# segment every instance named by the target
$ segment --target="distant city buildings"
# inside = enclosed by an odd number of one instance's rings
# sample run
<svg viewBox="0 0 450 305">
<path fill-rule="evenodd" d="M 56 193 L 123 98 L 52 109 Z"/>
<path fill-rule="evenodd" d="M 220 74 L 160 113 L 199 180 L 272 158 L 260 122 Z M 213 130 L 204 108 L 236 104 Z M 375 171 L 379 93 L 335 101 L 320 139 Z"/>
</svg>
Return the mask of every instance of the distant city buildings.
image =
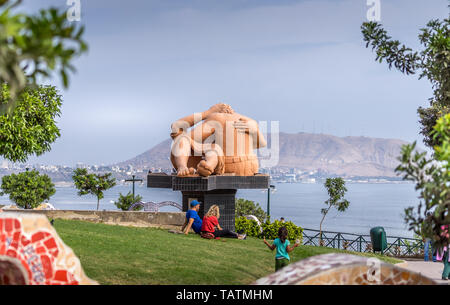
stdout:
<svg viewBox="0 0 450 305">
<path fill-rule="evenodd" d="M 146 168 L 129 165 L 124 166 L 112 165 L 88 165 L 80 162 L 74 167 L 59 165 L 27 164 L 21 163 L 14 163 L 7 161 L 2 161 L 0 164 L 0 177 L 14 173 L 25 171 L 27 168 L 31 170 L 34 169 L 38 170 L 40 173 L 48 175 L 56 185 L 62 185 L 66 186 L 72 183 L 72 176 L 74 168 L 86 168 L 89 172 L 96 173 L 102 173 L 111 172 L 117 180 L 118 184 L 121 184 L 133 174 L 137 178 L 144 179 L 145 184 L 147 174 L 150 170 L 153 173 L 164 173 L 171 174 L 173 169 L 157 167 Z M 277 167 L 273 168 L 260 168 L 260 172 L 271 176 L 271 181 L 279 183 L 322 183 L 327 177 L 336 177 L 336 175 L 332 175 L 319 169 L 317 170 L 303 170 L 296 168 L 290 168 Z M 344 177 L 345 181 L 356 183 L 383 183 L 402 182 L 401 178 L 383 177 L 367 177 L 359 176 L 357 177 Z"/>
<path fill-rule="evenodd" d="M 270 175 L 272 181 L 280 183 L 323 183 L 326 178 L 333 177 L 337 177 L 337 175 L 333 175 L 320 169 L 314 170 L 303 170 L 296 168 L 289 168 L 277 167 L 275 168 L 260 168 L 260 172 Z M 385 183 L 402 182 L 401 177 L 385 177 L 357 176 L 347 177 L 343 177 L 346 182 L 355 183 Z"/>
</svg>

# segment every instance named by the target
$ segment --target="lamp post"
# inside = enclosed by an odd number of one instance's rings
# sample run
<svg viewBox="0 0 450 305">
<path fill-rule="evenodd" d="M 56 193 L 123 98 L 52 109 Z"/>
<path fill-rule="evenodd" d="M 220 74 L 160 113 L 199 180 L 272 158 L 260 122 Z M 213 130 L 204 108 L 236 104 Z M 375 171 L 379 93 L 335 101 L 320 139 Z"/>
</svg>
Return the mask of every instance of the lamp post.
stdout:
<svg viewBox="0 0 450 305">
<path fill-rule="evenodd" d="M 144 180 L 142 179 L 135 179 L 135 175 L 132 175 L 132 179 L 126 179 L 125 182 L 132 182 L 133 186 L 132 185 L 133 200 L 134 202 L 135 196 L 135 182 L 141 182 Z"/>
<path fill-rule="evenodd" d="M 267 188 L 268 193 L 267 202 L 267 215 L 270 216 L 270 195 L 271 189 L 275 189 L 275 186 L 273 185 L 269 185 L 268 190 Z"/>
</svg>

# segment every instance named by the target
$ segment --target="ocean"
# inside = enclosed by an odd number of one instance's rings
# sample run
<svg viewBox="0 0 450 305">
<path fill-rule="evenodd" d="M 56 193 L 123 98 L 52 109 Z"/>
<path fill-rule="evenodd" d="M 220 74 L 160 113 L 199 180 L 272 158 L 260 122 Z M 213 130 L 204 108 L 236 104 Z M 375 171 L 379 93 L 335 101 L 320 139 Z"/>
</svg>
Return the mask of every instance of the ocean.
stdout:
<svg viewBox="0 0 450 305">
<path fill-rule="evenodd" d="M 323 226 L 322 230 L 360 234 L 369 234 L 370 228 L 377 226 L 383 226 L 388 236 L 413 237 L 413 233 L 408 231 L 403 219 L 404 209 L 410 206 L 418 206 L 418 196 L 413 184 L 405 183 L 346 183 L 348 191 L 346 197 L 350 202 L 349 208 L 344 212 L 330 211 L 326 217 Z M 270 208 L 272 220 L 282 217 L 304 228 L 318 229 L 322 216 L 320 212 L 325 206 L 324 202 L 327 198 L 327 192 L 323 185 L 318 183 L 307 184 L 295 183 L 275 183 L 276 190 L 271 193 Z M 59 209 L 84 210 L 96 210 L 96 197 L 90 195 L 78 196 L 76 188 L 68 187 L 56 187 L 56 192 L 51 198 L 49 202 Z M 144 201 L 160 202 L 168 200 L 181 203 L 181 193 L 166 189 L 151 189 L 140 183 L 135 189 L 136 193 L 142 196 Z M 116 200 L 120 193 L 125 194 L 133 189 L 130 185 L 118 185 L 104 193 L 105 198 L 100 201 L 100 210 L 118 210 L 112 202 Z M 238 190 L 236 197 L 256 201 L 265 211 L 267 206 L 267 190 Z M 7 196 L 0 196 L 0 204 L 5 205 L 11 204 Z M 178 211 L 173 207 L 164 207 L 159 211 Z"/>
</svg>

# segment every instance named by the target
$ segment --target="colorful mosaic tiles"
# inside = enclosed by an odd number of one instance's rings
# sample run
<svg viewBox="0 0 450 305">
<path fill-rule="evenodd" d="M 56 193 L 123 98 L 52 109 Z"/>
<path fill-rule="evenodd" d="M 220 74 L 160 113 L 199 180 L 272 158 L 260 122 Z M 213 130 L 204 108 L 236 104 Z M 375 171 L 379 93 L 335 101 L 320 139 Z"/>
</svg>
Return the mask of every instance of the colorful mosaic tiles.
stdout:
<svg viewBox="0 0 450 305">
<path fill-rule="evenodd" d="M 43 285 L 55 285 L 98 284 L 90 279 L 84 274 L 79 260 L 70 248 L 64 244 L 45 216 L 41 215 L 34 215 L 15 213 L 0 213 L 0 284 L 20 284 Z"/>
<path fill-rule="evenodd" d="M 382 262 L 378 259 L 346 254 L 331 253 L 322 255 L 314 256 L 289 265 L 275 273 L 258 280 L 253 284 L 262 285 L 281 285 L 285 284 L 292 285 L 432 285 L 437 284 L 432 280 L 418 273 L 414 272 L 389 264 Z"/>
</svg>

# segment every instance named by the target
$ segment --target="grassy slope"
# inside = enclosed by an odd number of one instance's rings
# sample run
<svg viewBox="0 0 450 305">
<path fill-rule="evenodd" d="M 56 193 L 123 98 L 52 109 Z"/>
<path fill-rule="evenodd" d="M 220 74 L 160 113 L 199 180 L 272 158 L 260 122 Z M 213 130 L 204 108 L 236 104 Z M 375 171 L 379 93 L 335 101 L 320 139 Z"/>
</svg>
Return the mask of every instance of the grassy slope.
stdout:
<svg viewBox="0 0 450 305">
<path fill-rule="evenodd" d="M 193 233 L 188 236 L 169 233 L 165 230 L 153 228 L 139 228 L 90 223 L 88 222 L 62 220 L 56 219 L 55 227 L 61 237 L 67 245 L 71 247 L 80 259 L 83 267 L 88 276 L 102 284 L 249 284 L 257 279 L 274 272 L 274 255 L 259 239 L 251 238 L 242 241 L 232 239 L 210 240 L 203 239 Z M 315 255 L 333 252 L 345 252 L 327 248 L 304 246 L 300 246 L 291 253 L 291 262 Z M 377 256 L 383 260 L 394 263 L 399 261 L 391 258 Z"/>
</svg>

